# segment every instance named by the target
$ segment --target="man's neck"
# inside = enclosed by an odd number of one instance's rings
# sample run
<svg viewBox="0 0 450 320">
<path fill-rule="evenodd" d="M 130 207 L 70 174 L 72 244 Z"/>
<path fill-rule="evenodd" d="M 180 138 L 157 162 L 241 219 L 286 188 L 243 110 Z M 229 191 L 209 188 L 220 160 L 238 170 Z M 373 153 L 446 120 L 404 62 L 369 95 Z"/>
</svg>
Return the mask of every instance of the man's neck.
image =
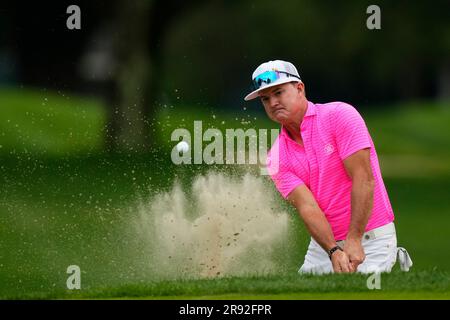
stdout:
<svg viewBox="0 0 450 320">
<path fill-rule="evenodd" d="M 295 141 L 301 145 L 303 145 L 303 141 L 302 139 L 300 127 L 306 113 L 307 109 L 307 101 L 305 106 L 297 116 L 290 122 L 283 124 L 283 126 L 286 130 L 291 138 Z"/>
</svg>

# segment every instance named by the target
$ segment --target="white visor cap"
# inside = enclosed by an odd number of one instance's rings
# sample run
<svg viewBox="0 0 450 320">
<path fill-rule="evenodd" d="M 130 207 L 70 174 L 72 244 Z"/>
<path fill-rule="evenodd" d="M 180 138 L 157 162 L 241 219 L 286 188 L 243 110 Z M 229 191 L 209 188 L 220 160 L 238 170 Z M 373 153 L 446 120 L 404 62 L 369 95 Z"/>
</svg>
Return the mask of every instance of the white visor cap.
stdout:
<svg viewBox="0 0 450 320">
<path fill-rule="evenodd" d="M 291 63 L 286 61 L 280 60 L 275 60 L 263 63 L 256 68 L 252 75 L 252 81 L 254 85 L 255 90 L 245 96 L 244 100 L 247 101 L 254 99 L 258 97 L 258 92 L 267 88 L 281 84 L 294 81 L 298 82 L 302 82 L 300 78 L 299 74 L 295 66 Z M 279 71 L 277 79 L 268 83 L 262 81 L 258 88 L 254 79 L 266 72 L 270 72 L 272 71 Z"/>
</svg>

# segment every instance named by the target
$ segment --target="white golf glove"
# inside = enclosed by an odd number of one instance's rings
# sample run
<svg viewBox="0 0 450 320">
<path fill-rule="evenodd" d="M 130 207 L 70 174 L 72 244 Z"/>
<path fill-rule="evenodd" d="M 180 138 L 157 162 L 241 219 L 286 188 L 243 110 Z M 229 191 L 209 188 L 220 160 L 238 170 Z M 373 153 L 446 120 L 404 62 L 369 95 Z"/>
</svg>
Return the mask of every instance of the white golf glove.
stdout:
<svg viewBox="0 0 450 320">
<path fill-rule="evenodd" d="M 400 267 L 402 271 L 408 272 L 413 263 L 406 249 L 402 247 L 398 247 L 397 250 L 398 262 L 399 260 Z"/>
</svg>

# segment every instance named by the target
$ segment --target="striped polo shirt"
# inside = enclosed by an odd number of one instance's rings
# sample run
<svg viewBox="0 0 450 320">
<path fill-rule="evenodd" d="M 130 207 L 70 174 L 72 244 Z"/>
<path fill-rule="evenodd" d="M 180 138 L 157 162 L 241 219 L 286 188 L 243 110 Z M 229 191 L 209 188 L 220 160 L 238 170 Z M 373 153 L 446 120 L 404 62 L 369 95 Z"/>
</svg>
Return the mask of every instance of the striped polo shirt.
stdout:
<svg viewBox="0 0 450 320">
<path fill-rule="evenodd" d="M 348 232 L 351 216 L 351 194 L 352 182 L 345 169 L 343 160 L 361 149 L 370 148 L 370 161 L 375 181 L 373 209 L 366 227 L 366 231 L 382 226 L 394 220 L 394 215 L 381 174 L 377 155 L 373 142 L 363 119 L 356 109 L 350 105 L 342 102 L 335 102 L 323 104 L 315 104 L 308 101 L 308 107 L 300 127 L 303 142 L 303 146 L 292 140 L 283 126 L 279 135 L 268 154 L 268 171 L 276 187 L 285 199 L 298 186 L 304 184 L 309 188 L 330 224 L 336 240 L 344 240 Z"/>
</svg>

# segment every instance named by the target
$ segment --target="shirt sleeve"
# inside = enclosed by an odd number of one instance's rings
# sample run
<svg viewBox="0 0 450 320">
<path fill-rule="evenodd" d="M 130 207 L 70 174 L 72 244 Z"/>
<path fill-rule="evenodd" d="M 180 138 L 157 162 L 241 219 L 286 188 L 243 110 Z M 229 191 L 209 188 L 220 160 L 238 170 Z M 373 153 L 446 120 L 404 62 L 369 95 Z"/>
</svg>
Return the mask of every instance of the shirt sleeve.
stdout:
<svg viewBox="0 0 450 320">
<path fill-rule="evenodd" d="M 268 160 L 267 164 L 268 172 L 276 187 L 285 200 L 291 192 L 298 186 L 304 184 L 303 180 L 294 173 L 290 167 L 289 163 L 286 163 L 287 159 L 286 157 L 280 157 L 280 155 L 276 156 L 277 148 L 272 148 L 268 154 Z M 284 161 L 280 161 L 281 158 Z"/>
<path fill-rule="evenodd" d="M 335 139 L 340 158 L 343 160 L 354 153 L 360 150 L 371 147 L 371 141 L 369 133 L 365 123 L 358 111 L 353 106 L 343 103 L 336 107 L 335 112 L 335 121 L 334 125 L 335 131 Z"/>
</svg>

